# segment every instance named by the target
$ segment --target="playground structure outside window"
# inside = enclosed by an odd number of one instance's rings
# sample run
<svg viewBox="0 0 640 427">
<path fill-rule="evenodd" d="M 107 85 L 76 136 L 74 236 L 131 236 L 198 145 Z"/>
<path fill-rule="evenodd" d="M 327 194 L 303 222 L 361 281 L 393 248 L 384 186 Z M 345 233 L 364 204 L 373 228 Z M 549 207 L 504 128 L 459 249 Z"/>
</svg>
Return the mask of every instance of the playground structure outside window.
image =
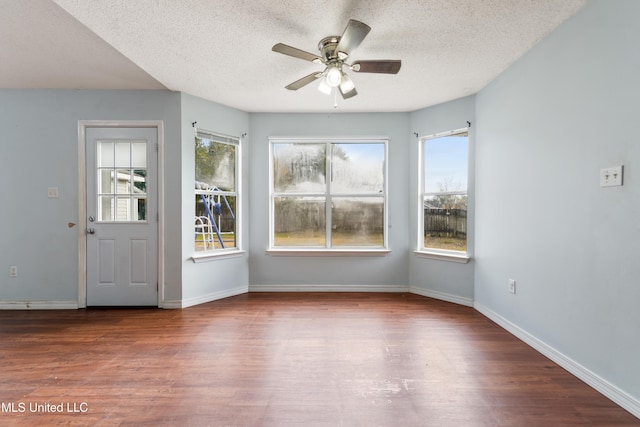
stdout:
<svg viewBox="0 0 640 427">
<path fill-rule="evenodd" d="M 270 253 L 281 251 L 286 253 L 312 251 L 355 252 L 374 252 L 387 251 L 387 138 L 343 138 L 339 139 L 271 138 L 270 143 Z"/>
<path fill-rule="evenodd" d="M 238 216 L 240 198 L 238 193 L 239 155 L 240 138 L 213 133 L 196 128 L 195 143 L 195 192 L 194 249 L 197 254 L 235 252 L 239 251 Z"/>
</svg>

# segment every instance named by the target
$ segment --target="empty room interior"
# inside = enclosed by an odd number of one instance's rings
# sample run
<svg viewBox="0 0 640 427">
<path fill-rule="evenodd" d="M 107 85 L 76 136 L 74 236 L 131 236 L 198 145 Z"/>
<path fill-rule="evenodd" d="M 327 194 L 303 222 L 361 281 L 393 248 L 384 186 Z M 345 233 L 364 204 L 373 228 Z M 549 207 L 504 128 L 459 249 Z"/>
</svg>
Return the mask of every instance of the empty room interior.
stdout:
<svg viewBox="0 0 640 427">
<path fill-rule="evenodd" d="M 633 0 L 436 0 L 310 1 L 0 0 L 0 178 L 3 185 L 0 218 L 0 425 L 420 426 L 469 425 L 640 425 L 640 171 L 640 145 L 631 131 L 640 96 L 640 2 Z"/>
</svg>

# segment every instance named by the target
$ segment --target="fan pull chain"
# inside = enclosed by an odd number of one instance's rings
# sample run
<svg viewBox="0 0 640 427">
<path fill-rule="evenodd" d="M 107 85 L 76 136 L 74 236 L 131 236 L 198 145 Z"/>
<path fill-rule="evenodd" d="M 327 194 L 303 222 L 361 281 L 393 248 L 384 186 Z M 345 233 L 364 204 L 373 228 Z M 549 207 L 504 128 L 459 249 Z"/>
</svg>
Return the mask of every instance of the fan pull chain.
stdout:
<svg viewBox="0 0 640 427">
<path fill-rule="evenodd" d="M 335 87 L 333 91 L 334 97 L 334 108 L 337 108 L 338 104 L 337 103 L 337 90 Z"/>
</svg>

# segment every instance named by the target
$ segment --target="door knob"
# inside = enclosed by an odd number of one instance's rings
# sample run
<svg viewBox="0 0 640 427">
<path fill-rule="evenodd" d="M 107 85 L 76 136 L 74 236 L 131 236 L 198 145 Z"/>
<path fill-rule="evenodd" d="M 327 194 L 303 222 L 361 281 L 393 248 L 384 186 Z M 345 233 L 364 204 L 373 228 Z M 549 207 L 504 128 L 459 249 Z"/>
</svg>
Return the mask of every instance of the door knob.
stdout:
<svg viewBox="0 0 640 427">
<path fill-rule="evenodd" d="M 87 230 L 87 234 L 91 234 L 91 235 L 95 234 L 95 229 L 91 228 L 88 228 Z"/>
<path fill-rule="evenodd" d="M 91 222 L 94 222 L 95 220 L 96 219 L 92 216 L 89 216 L 88 220 Z"/>
</svg>

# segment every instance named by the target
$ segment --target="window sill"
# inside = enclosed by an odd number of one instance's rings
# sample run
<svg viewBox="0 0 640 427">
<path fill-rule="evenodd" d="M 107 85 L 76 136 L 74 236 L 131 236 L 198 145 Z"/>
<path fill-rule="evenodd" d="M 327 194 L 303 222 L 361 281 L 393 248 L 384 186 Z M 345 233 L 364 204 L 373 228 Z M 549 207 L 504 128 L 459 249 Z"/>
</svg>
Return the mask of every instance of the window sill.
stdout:
<svg viewBox="0 0 640 427">
<path fill-rule="evenodd" d="M 464 253 L 459 253 L 452 251 L 431 251 L 423 250 L 421 251 L 414 251 L 414 253 L 417 257 L 424 258 L 446 261 L 467 264 L 471 258 Z"/>
<path fill-rule="evenodd" d="M 329 257 L 340 257 L 349 256 L 364 257 L 385 256 L 392 252 L 388 249 L 356 249 L 352 248 L 348 249 L 294 249 L 288 248 L 286 249 L 270 249 L 266 250 L 266 254 L 273 256 L 306 256 Z"/>
<path fill-rule="evenodd" d="M 199 263 L 213 261 L 221 259 L 225 259 L 239 257 L 243 255 L 245 251 L 237 249 L 228 249 L 230 250 L 225 250 L 213 252 L 213 251 L 198 253 L 192 255 L 191 260 L 195 263 Z"/>
</svg>

